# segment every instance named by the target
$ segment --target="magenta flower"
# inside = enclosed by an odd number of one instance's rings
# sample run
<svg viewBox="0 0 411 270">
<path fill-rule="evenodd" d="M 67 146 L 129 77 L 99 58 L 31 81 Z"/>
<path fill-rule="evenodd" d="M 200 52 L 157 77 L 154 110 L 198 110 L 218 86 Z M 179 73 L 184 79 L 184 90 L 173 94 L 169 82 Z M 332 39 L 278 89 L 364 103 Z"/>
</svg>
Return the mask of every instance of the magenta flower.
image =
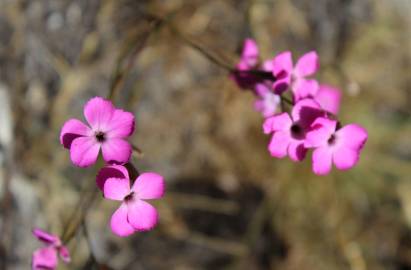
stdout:
<svg viewBox="0 0 411 270">
<path fill-rule="evenodd" d="M 331 171 L 332 163 L 340 170 L 346 170 L 351 168 L 358 162 L 360 153 L 368 137 L 367 131 L 359 125 L 354 124 L 350 124 L 340 128 L 338 126 L 338 122 L 327 118 L 319 117 L 312 125 L 312 130 L 307 133 L 306 138 L 305 146 L 311 148 L 315 148 L 312 156 L 314 173 L 321 175 L 327 174 Z"/>
<path fill-rule="evenodd" d="M 137 231 L 144 231 L 151 230 L 157 224 L 158 218 L 157 210 L 145 200 L 157 199 L 161 198 L 165 191 L 165 183 L 162 176 L 158 174 L 150 172 L 144 173 L 137 177 L 133 185 L 130 188 L 130 181 L 128 172 L 125 167 L 118 165 L 104 167 L 99 173 L 97 177 L 97 184 L 103 192 L 105 198 L 122 202 L 120 206 L 114 213 L 111 218 L 111 230 L 117 235 L 123 237 L 130 235 Z"/>
<path fill-rule="evenodd" d="M 111 102 L 100 97 L 95 97 L 88 101 L 84 108 L 84 115 L 87 121 L 88 125 L 76 119 L 71 119 L 66 122 L 61 130 L 60 139 L 61 144 L 66 148 L 70 150 L 70 156 L 73 163 L 80 167 L 86 167 L 95 163 L 97 159 L 100 149 L 102 149 L 102 154 L 105 161 L 109 163 L 126 163 L 130 158 L 132 150 L 130 143 L 124 139 L 128 137 L 134 132 L 134 117 L 131 113 L 115 108 Z"/>
<path fill-rule="evenodd" d="M 255 91 L 258 97 L 259 98 L 255 101 L 254 106 L 255 110 L 261 112 L 264 118 L 265 117 L 266 118 L 274 115 L 277 111 L 278 105 L 279 105 L 281 100 L 280 96 L 274 93 L 267 84 L 263 83 L 258 83 L 255 87 Z"/>
<path fill-rule="evenodd" d="M 319 61 L 317 53 L 314 51 L 308 52 L 301 57 L 294 66 L 293 64 L 291 52 L 287 51 L 279 54 L 273 59 L 273 74 L 277 79 L 274 83 L 273 87 L 275 91 L 280 94 L 285 91 L 286 91 L 290 85 L 295 99 L 297 101 L 306 97 L 318 87 L 318 83 L 314 80 L 305 78 L 314 74 L 315 74 L 319 67 Z"/>
<path fill-rule="evenodd" d="M 46 245 L 46 246 L 35 251 L 32 256 L 32 270 L 40 270 L 49 269 L 51 270 L 56 269 L 58 262 L 58 254 L 65 263 L 69 263 L 71 259 L 70 260 L 70 255 L 68 250 L 62 243 L 60 239 L 56 236 L 48 233 L 40 229 L 33 229 L 33 235 Z"/>
<path fill-rule="evenodd" d="M 258 46 L 253 39 L 246 39 L 244 42 L 241 57 L 239 62 L 236 66 L 236 71 L 240 71 L 231 74 L 231 78 L 235 81 L 240 88 L 247 89 L 252 89 L 259 80 L 259 78 L 252 74 L 246 72 L 244 71 L 248 71 L 257 69 L 259 61 L 259 51 Z"/>
<path fill-rule="evenodd" d="M 268 147 L 268 149 L 272 156 L 279 158 L 284 158 L 287 154 L 293 161 L 300 161 L 304 159 L 307 151 L 306 147 L 304 145 L 306 133 L 315 119 L 325 114 L 320 108 L 320 107 L 313 99 L 305 99 L 298 102 L 293 108 L 291 116 L 287 113 L 282 113 L 266 119 L 263 125 L 264 134 L 274 133 Z"/>
<path fill-rule="evenodd" d="M 337 115 L 339 110 L 341 98 L 341 94 L 340 90 L 334 87 L 327 85 L 320 85 L 318 90 L 313 97 L 320 105 L 324 110 L 335 115 Z"/>
</svg>

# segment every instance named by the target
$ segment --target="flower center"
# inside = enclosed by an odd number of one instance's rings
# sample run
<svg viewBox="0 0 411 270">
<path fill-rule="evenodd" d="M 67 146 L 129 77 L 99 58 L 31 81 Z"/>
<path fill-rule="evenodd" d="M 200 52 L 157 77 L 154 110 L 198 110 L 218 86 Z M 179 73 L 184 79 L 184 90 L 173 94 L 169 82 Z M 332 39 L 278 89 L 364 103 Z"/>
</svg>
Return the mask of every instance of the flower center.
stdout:
<svg viewBox="0 0 411 270">
<path fill-rule="evenodd" d="M 131 193 L 124 197 L 124 201 L 127 202 L 129 202 L 133 200 L 134 198 L 134 192 L 131 192 Z"/>
<path fill-rule="evenodd" d="M 336 141 L 336 137 L 335 134 L 332 134 L 328 140 L 328 144 L 330 145 L 334 145 Z"/>
<path fill-rule="evenodd" d="M 291 134 L 294 139 L 303 139 L 304 135 L 304 131 L 302 127 L 301 126 L 297 124 L 293 124 L 290 129 L 291 130 Z"/>
<path fill-rule="evenodd" d="M 99 131 L 95 133 L 95 137 L 97 141 L 101 143 L 105 141 L 106 139 L 105 133 L 104 133 L 100 131 Z"/>
</svg>

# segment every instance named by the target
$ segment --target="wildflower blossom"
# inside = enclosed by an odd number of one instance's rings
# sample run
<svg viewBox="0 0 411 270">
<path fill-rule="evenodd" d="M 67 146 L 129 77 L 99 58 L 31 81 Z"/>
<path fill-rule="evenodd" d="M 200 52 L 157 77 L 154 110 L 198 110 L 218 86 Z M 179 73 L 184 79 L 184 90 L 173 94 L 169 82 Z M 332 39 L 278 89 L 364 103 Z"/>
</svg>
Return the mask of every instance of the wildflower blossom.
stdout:
<svg viewBox="0 0 411 270">
<path fill-rule="evenodd" d="M 33 229 L 33 235 L 46 245 L 46 246 L 37 250 L 33 252 L 32 259 L 32 270 L 50 269 L 51 270 L 56 269 L 58 262 L 58 255 L 66 263 L 70 263 L 70 255 L 68 250 L 62 243 L 60 239 L 56 236 L 48 233 L 40 229 Z"/>
<path fill-rule="evenodd" d="M 357 124 L 349 124 L 339 129 L 337 121 L 321 117 L 316 119 L 312 125 L 312 130 L 308 132 L 306 136 L 305 147 L 314 148 L 312 159 L 313 161 L 313 170 L 316 174 L 323 175 L 327 174 L 330 172 L 333 162 L 339 170 L 346 170 L 351 168 L 358 162 L 360 153 L 368 137 L 366 130 Z"/>
<path fill-rule="evenodd" d="M 281 100 L 280 96 L 274 93 L 271 90 L 266 84 L 262 83 L 256 85 L 255 89 L 258 96 L 257 100 L 255 101 L 254 106 L 255 110 L 256 110 L 262 113 L 263 117 L 267 118 L 273 115 L 277 112 L 278 105 L 279 105 Z"/>
<path fill-rule="evenodd" d="M 253 39 L 246 39 L 244 42 L 243 48 L 240 60 L 236 67 L 236 72 L 231 75 L 231 77 L 237 84 L 240 88 L 247 89 L 252 89 L 259 80 L 255 75 L 245 71 L 248 71 L 257 69 L 259 61 L 259 51 L 258 46 Z"/>
<path fill-rule="evenodd" d="M 88 125 L 76 119 L 71 119 L 66 122 L 61 130 L 60 139 L 61 144 L 66 148 L 70 150 L 70 156 L 73 163 L 80 167 L 86 167 L 95 163 L 101 148 L 104 161 L 111 163 L 124 163 L 128 161 L 131 155 L 132 149 L 130 144 L 125 139 L 133 133 L 134 129 L 134 117 L 131 113 L 115 108 L 111 102 L 100 97 L 95 97 L 88 101 L 84 108 L 84 115 L 87 121 Z"/>
<path fill-rule="evenodd" d="M 157 210 L 145 200 L 158 199 L 163 196 L 165 189 L 165 183 L 161 175 L 151 172 L 143 173 L 135 180 L 134 184 L 130 187 L 130 182 L 129 175 L 125 167 L 117 165 L 104 167 L 99 173 L 97 177 L 97 184 L 102 190 L 105 198 L 112 200 L 121 201 L 121 205 L 113 214 L 110 222 L 112 231 L 117 235 L 123 237 L 130 235 L 137 231 L 146 231 L 151 229 L 156 225 L 158 218 Z"/>
</svg>

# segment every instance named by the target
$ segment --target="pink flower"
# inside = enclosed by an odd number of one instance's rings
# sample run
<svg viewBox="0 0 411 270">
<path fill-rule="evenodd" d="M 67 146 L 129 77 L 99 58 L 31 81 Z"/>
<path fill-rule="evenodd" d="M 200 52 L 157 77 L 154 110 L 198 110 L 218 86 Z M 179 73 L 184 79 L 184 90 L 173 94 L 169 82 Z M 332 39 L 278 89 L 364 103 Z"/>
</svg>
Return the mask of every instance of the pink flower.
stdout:
<svg viewBox="0 0 411 270">
<path fill-rule="evenodd" d="M 340 90 L 334 87 L 327 85 L 320 85 L 318 90 L 313 97 L 320 105 L 324 110 L 335 115 L 337 115 L 339 110 L 341 98 L 341 94 Z"/>
<path fill-rule="evenodd" d="M 95 163 L 101 147 L 103 157 L 106 162 L 113 163 L 126 163 L 130 158 L 132 150 L 131 146 L 125 139 L 133 133 L 134 129 L 134 117 L 131 113 L 115 108 L 111 102 L 100 97 L 95 97 L 88 101 L 84 108 L 84 115 L 87 121 L 88 125 L 76 119 L 71 119 L 66 122 L 61 130 L 60 139 L 61 144 L 66 148 L 70 150 L 70 156 L 73 163 L 80 167 L 86 167 Z"/>
<path fill-rule="evenodd" d="M 33 235 L 46 245 L 46 246 L 35 251 L 32 256 L 32 270 L 50 269 L 51 270 L 56 269 L 58 262 L 58 254 L 64 262 L 69 263 L 71 259 L 70 260 L 70 255 L 68 249 L 62 244 L 60 239 L 56 236 L 48 233 L 40 229 L 33 229 Z"/>
<path fill-rule="evenodd" d="M 338 129 L 338 123 L 336 121 L 321 117 L 317 119 L 312 125 L 312 130 L 307 133 L 306 138 L 305 147 L 314 148 L 312 159 L 313 159 L 313 172 L 321 176 L 327 174 L 331 171 L 332 163 L 340 170 L 346 170 L 351 168 L 358 162 L 360 153 L 368 137 L 367 131 L 359 125 L 350 124 Z"/>
<path fill-rule="evenodd" d="M 294 99 L 297 101 L 307 97 L 310 93 L 315 92 L 318 87 L 318 83 L 314 80 L 307 79 L 306 77 L 315 74 L 319 67 L 319 61 L 317 53 L 314 50 L 303 55 L 297 62 L 295 66 L 293 64 L 291 52 L 287 51 L 277 55 L 273 61 L 273 74 L 277 79 L 274 83 L 273 87 L 276 92 L 280 94 L 288 89 L 290 85 L 294 95 Z"/>
<path fill-rule="evenodd" d="M 298 102 L 293 108 L 291 116 L 287 113 L 282 113 L 266 119 L 263 125 L 264 134 L 274 133 L 268 147 L 268 149 L 273 157 L 282 158 L 288 154 L 291 159 L 295 161 L 299 161 L 303 160 L 306 154 L 307 150 L 304 145 L 306 133 L 313 122 L 317 117 L 324 116 L 324 112 L 321 110 L 319 105 L 313 99 L 305 99 Z"/>
<path fill-rule="evenodd" d="M 276 112 L 281 100 L 280 96 L 271 91 L 271 90 L 267 84 L 261 83 L 260 83 L 255 86 L 255 92 L 257 93 L 258 99 L 255 101 L 254 106 L 255 110 L 256 110 L 262 113 L 263 117 L 267 118 L 268 117 L 273 116 Z"/>
<path fill-rule="evenodd" d="M 157 199 L 161 198 L 165 191 L 165 183 L 162 176 L 158 174 L 150 172 L 144 173 L 137 177 L 133 185 L 130 188 L 130 181 L 128 172 L 125 167 L 118 165 L 104 167 L 99 173 L 97 177 L 97 184 L 103 192 L 105 198 L 112 200 L 121 201 L 121 205 L 113 214 L 111 220 L 111 230 L 117 235 L 123 237 L 130 235 L 137 231 L 145 231 L 150 230 L 156 225 L 158 218 L 157 210 L 145 200 Z"/>
<path fill-rule="evenodd" d="M 236 70 L 240 72 L 231 74 L 231 78 L 235 81 L 240 88 L 247 89 L 252 89 L 257 82 L 260 81 L 258 77 L 252 74 L 245 72 L 240 71 L 248 71 L 257 69 L 259 61 L 259 51 L 258 46 L 253 39 L 246 39 L 244 42 L 241 57 L 239 62 L 236 66 Z"/>
</svg>

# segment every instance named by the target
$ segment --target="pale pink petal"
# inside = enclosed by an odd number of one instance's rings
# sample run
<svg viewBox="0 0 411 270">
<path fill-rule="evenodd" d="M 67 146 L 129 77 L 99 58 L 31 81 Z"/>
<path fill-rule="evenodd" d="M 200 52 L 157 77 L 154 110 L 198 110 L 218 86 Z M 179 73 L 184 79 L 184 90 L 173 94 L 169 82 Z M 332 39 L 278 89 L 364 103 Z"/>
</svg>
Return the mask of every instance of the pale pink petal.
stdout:
<svg viewBox="0 0 411 270">
<path fill-rule="evenodd" d="M 325 116 L 325 113 L 321 108 L 317 102 L 312 99 L 308 98 L 307 99 L 303 99 L 297 102 L 293 108 L 292 111 L 292 118 L 294 122 L 299 122 L 302 127 L 304 128 L 308 128 L 314 122 L 316 118 L 323 116 Z"/>
<path fill-rule="evenodd" d="M 108 139 L 113 138 L 124 138 L 129 136 L 133 133 L 134 129 L 134 115 L 129 112 L 126 112 L 122 110 L 118 109 L 117 108 L 114 112 L 112 117 L 108 125 L 110 129 L 106 131 L 107 137 Z"/>
<path fill-rule="evenodd" d="M 84 115 L 87 121 L 94 131 L 105 131 L 109 128 L 108 124 L 109 124 L 112 117 L 115 109 L 111 101 L 104 99 L 100 97 L 94 97 L 88 101 L 84 108 Z"/>
<path fill-rule="evenodd" d="M 130 179 L 128 172 L 126 168 L 126 167 L 119 165 L 111 165 L 103 168 L 99 171 L 96 177 L 96 182 L 101 191 L 104 191 L 104 185 L 105 181 L 109 178 L 119 178 Z"/>
<path fill-rule="evenodd" d="M 299 141 L 295 140 L 290 143 L 288 147 L 288 154 L 290 158 L 294 161 L 301 161 L 305 158 L 307 151 L 307 150 L 304 146 L 304 141 Z"/>
<path fill-rule="evenodd" d="M 112 232 L 117 235 L 121 237 L 125 237 L 130 235 L 134 233 L 136 231 L 135 230 L 128 220 L 128 208 L 126 204 L 127 203 L 122 203 L 120 207 L 114 212 L 111 218 L 110 224 Z"/>
<path fill-rule="evenodd" d="M 267 93 L 271 91 L 270 88 L 270 86 L 265 83 L 258 83 L 256 84 L 254 89 L 256 94 L 261 97 L 264 97 Z"/>
<path fill-rule="evenodd" d="M 36 228 L 37 229 L 33 229 L 32 233 L 37 239 L 47 244 L 51 244 L 56 245 L 60 243 L 60 239 L 55 235 L 49 233 L 43 230 Z"/>
<path fill-rule="evenodd" d="M 318 70 L 319 66 L 319 58 L 316 52 L 314 50 L 303 55 L 297 62 L 294 69 L 294 74 L 299 77 L 303 77 L 307 76 L 312 75 Z"/>
<path fill-rule="evenodd" d="M 317 93 L 314 98 L 320 105 L 324 110 L 331 113 L 335 115 L 338 114 L 341 98 L 341 93 L 339 89 L 326 85 L 320 85 L 319 89 Z"/>
<path fill-rule="evenodd" d="M 61 130 L 60 135 L 60 142 L 65 148 L 69 149 L 73 140 L 79 137 L 83 136 L 87 136 L 91 135 L 91 131 L 89 127 L 80 121 L 76 119 L 71 119 L 64 123 L 64 124 Z"/>
<path fill-rule="evenodd" d="M 361 150 L 366 142 L 368 137 L 368 134 L 366 130 L 362 127 L 356 124 L 349 124 L 340 129 L 336 132 L 336 136 L 338 140 L 338 144 L 351 149 L 356 150 Z"/>
<path fill-rule="evenodd" d="M 358 162 L 359 158 L 359 152 L 358 150 L 354 150 L 346 147 L 340 146 L 342 147 L 337 147 L 334 149 L 333 158 L 334 163 L 338 169 L 342 170 L 346 170 L 351 168 Z"/>
<path fill-rule="evenodd" d="M 96 142 L 93 137 L 79 137 L 74 140 L 71 145 L 70 152 L 70 156 L 72 161 L 76 166 L 83 167 L 87 167 L 95 163 L 97 159 L 100 148 L 100 144 Z"/>
<path fill-rule="evenodd" d="M 115 200 L 119 200 L 119 201 L 123 200 L 126 196 L 130 194 L 130 181 L 129 179 L 119 178 L 109 178 L 105 181 L 104 186 L 104 197 L 108 199 Z"/>
<path fill-rule="evenodd" d="M 274 67 L 274 59 L 271 59 L 264 61 L 262 67 L 263 70 L 266 71 L 273 71 Z"/>
<path fill-rule="evenodd" d="M 34 252 L 33 251 L 32 260 L 32 270 L 42 270 L 47 269 L 52 270 L 56 269 L 58 261 L 57 254 L 57 252 L 55 248 L 50 246 L 51 247 L 47 247 L 39 249 Z"/>
<path fill-rule="evenodd" d="M 255 110 L 261 112 L 264 118 L 270 117 L 276 113 L 278 105 L 280 104 L 280 96 L 277 95 L 271 92 L 267 92 L 261 99 L 255 101 L 254 106 Z"/>
<path fill-rule="evenodd" d="M 282 158 L 286 156 L 287 154 L 287 149 L 289 144 L 291 140 L 289 133 L 288 133 L 284 131 L 278 131 L 280 132 L 275 132 L 269 144 L 268 149 L 271 155 L 278 158 Z"/>
<path fill-rule="evenodd" d="M 127 203 L 128 211 L 128 220 L 135 230 L 141 231 L 145 231 L 150 230 L 157 224 L 158 218 L 158 214 L 156 209 L 150 204 L 142 200 L 136 199 L 138 200 L 131 201 Z"/>
<path fill-rule="evenodd" d="M 294 83 L 292 88 L 294 96 L 294 100 L 297 101 L 308 97 L 312 98 L 316 95 L 319 88 L 319 85 L 317 81 L 313 79 L 308 79 L 310 80 L 304 79 L 299 79 L 294 82 Z"/>
<path fill-rule="evenodd" d="M 312 167 L 315 174 L 320 175 L 324 175 L 328 174 L 331 170 L 332 166 L 332 154 L 331 149 L 325 146 L 326 147 L 321 147 L 317 148 L 314 150 L 312 155 L 313 167 Z"/>
<path fill-rule="evenodd" d="M 257 43 L 252 39 L 248 38 L 244 42 L 242 54 L 241 58 L 241 62 L 246 63 L 246 65 L 252 68 L 257 65 L 259 58 L 259 51 Z"/>
<path fill-rule="evenodd" d="M 280 77 L 281 78 L 286 75 L 290 76 L 292 72 L 293 66 L 292 60 L 292 56 L 290 51 L 286 51 L 279 54 L 274 58 L 272 67 L 273 69 L 273 73 L 276 77 Z"/>
<path fill-rule="evenodd" d="M 58 250 L 60 258 L 66 263 L 69 263 L 71 260 L 70 254 L 68 248 L 65 246 L 60 246 Z"/>
<path fill-rule="evenodd" d="M 337 123 L 336 121 L 321 117 L 320 117 L 316 119 L 312 125 L 311 130 L 306 134 L 305 143 L 305 147 L 313 148 L 314 147 L 326 146 L 328 145 L 328 141 L 334 133 L 336 128 Z"/>
<path fill-rule="evenodd" d="M 161 198 L 164 194 L 165 190 L 165 182 L 162 176 L 156 173 L 146 172 L 148 173 L 143 173 L 137 178 L 132 187 L 132 189 L 136 194 L 139 199 L 157 199 Z"/>
<path fill-rule="evenodd" d="M 104 160 L 109 163 L 125 163 L 129 161 L 132 151 L 131 145 L 126 141 L 122 139 L 119 139 L 114 138 L 107 140 L 102 146 L 102 152 Z"/>
</svg>

